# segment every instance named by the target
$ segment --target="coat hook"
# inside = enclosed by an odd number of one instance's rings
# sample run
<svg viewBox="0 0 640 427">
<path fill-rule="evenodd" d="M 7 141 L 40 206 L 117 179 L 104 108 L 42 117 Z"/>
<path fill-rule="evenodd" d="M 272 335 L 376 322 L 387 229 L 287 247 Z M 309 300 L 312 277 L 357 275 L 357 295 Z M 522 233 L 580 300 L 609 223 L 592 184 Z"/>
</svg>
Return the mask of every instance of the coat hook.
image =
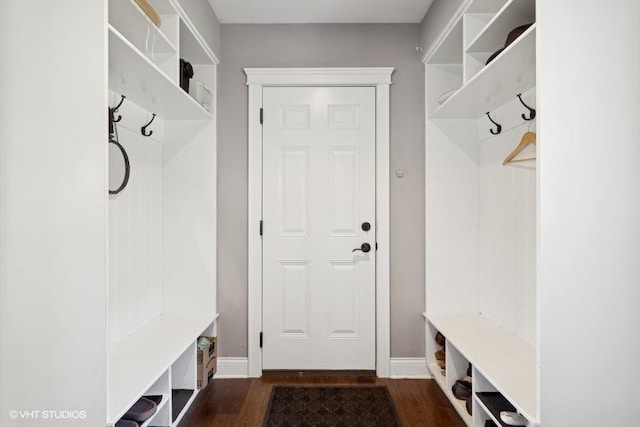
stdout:
<svg viewBox="0 0 640 427">
<path fill-rule="evenodd" d="M 142 127 L 141 126 L 141 131 L 142 135 L 148 137 L 152 135 L 153 133 L 153 131 L 149 131 L 148 135 L 146 129 L 152 122 L 153 122 L 156 116 L 155 112 L 154 114 L 153 112 L 151 120 L 147 124 Z"/>
<path fill-rule="evenodd" d="M 524 114 L 525 113 L 521 114 L 522 119 L 529 121 L 534 119 L 536 115 L 536 110 L 530 107 L 526 104 L 524 102 L 522 99 L 521 94 L 518 94 L 517 96 L 524 107 L 528 109 L 529 111 L 529 117 L 528 117 Z"/>
<path fill-rule="evenodd" d="M 121 95 L 121 99 L 117 106 L 112 109 L 112 113 L 116 113 L 118 110 L 122 105 L 126 97 L 125 95 Z M 117 122 L 116 123 L 121 121 L 122 117 L 123 116 L 119 115 L 118 116 L 116 119 L 114 115 L 114 117 L 113 122 Z"/>
<path fill-rule="evenodd" d="M 490 117 L 490 113 L 488 111 L 486 114 L 490 121 L 495 125 L 496 125 L 496 129 L 490 129 L 491 134 L 496 135 L 501 133 L 502 127 L 501 125 L 497 123 Z"/>
</svg>

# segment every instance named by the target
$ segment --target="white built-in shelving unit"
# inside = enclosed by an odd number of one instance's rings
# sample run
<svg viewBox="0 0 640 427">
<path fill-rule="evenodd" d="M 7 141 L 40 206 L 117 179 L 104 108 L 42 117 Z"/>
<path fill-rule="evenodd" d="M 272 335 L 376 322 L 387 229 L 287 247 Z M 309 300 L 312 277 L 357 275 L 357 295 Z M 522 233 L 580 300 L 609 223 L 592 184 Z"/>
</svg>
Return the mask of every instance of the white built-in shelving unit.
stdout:
<svg viewBox="0 0 640 427">
<path fill-rule="evenodd" d="M 489 419 L 501 425 L 475 394 L 479 392 L 500 392 L 534 427 L 539 421 L 537 373 L 536 260 L 536 228 L 537 216 L 536 189 L 537 173 L 535 160 L 504 166 L 501 161 L 516 147 L 524 131 L 535 131 L 535 121 L 524 121 L 520 115 L 528 112 L 516 96 L 520 94 L 527 105 L 535 108 L 536 68 L 535 0 L 467 0 L 425 55 L 426 85 L 426 313 L 426 365 L 467 426 L 480 427 Z M 472 367 L 473 415 L 468 415 L 464 402 L 453 397 L 452 386 L 466 376 L 469 363 Z M 438 331 L 446 337 L 446 370 L 439 367 L 433 353 L 440 348 L 434 341 Z M 508 32 L 524 24 L 533 24 L 505 49 Z M 502 127 L 502 133 L 491 134 L 495 127 L 486 116 L 487 111 Z M 503 47 L 502 52 L 485 66 L 487 58 Z M 442 95 L 450 92 L 450 97 L 442 99 Z"/>
<path fill-rule="evenodd" d="M 142 395 L 163 395 L 156 414 L 142 425 L 173 426 L 178 424 L 197 394 L 196 341 L 200 335 L 215 335 L 217 317 L 216 298 L 216 111 L 209 105 L 203 106 L 179 86 L 180 58 L 190 62 L 195 70 L 191 84 L 197 81 L 206 85 L 213 93 L 215 101 L 217 59 L 176 0 L 149 0 L 161 17 L 161 26 L 156 26 L 133 0 L 109 0 L 108 47 L 109 77 L 109 103 L 113 108 L 125 95 L 125 99 L 117 114 L 123 117 L 117 124 L 119 141 L 128 152 L 131 168 L 129 184 L 121 193 L 109 196 L 109 254 L 107 380 L 107 425 L 114 425 Z M 110 151 L 109 161 L 110 187 L 122 179 L 122 156 L 116 151 Z M 154 113 L 155 118 L 148 127 L 149 136 L 144 136 L 140 129 L 152 119 Z"/>
</svg>

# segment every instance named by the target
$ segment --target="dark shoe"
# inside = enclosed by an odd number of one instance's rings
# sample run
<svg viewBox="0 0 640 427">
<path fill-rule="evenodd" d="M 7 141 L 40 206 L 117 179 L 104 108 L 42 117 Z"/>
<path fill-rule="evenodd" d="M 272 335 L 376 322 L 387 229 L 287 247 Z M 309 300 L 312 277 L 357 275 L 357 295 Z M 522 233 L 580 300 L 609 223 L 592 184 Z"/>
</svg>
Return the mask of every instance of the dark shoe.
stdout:
<svg viewBox="0 0 640 427">
<path fill-rule="evenodd" d="M 444 347 L 446 339 L 445 338 L 440 332 L 437 332 L 435 339 L 436 343 L 441 346 Z"/>
<path fill-rule="evenodd" d="M 484 427 L 499 427 L 491 420 L 487 420 L 485 423 Z"/>
<path fill-rule="evenodd" d="M 463 380 L 459 380 L 453 385 L 452 390 L 454 397 L 460 400 L 466 400 L 470 398 L 472 393 L 472 386 L 471 382 Z"/>
<path fill-rule="evenodd" d="M 472 397 L 469 397 L 466 401 L 466 409 L 469 415 L 472 415 Z"/>
</svg>

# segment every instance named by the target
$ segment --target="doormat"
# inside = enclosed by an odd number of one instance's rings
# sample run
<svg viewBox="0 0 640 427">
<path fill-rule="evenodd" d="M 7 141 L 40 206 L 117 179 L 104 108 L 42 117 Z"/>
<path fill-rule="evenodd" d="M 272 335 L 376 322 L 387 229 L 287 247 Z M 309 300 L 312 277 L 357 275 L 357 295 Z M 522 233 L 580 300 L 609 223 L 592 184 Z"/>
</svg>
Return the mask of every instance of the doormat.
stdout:
<svg viewBox="0 0 640 427">
<path fill-rule="evenodd" d="M 361 426 L 365 427 L 401 427 L 400 423 L 389 393 L 386 386 L 284 386 L 274 386 L 272 390 L 264 421 L 263 427 L 305 427 L 309 426 L 336 427 L 340 426 L 349 427 Z"/>
</svg>

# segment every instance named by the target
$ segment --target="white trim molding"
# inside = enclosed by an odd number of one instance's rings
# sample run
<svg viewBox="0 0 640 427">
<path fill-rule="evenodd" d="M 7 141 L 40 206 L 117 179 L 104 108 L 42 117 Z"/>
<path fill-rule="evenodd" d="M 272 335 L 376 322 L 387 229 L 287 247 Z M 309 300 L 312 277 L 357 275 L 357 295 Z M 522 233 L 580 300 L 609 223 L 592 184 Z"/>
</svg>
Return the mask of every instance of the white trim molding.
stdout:
<svg viewBox="0 0 640 427">
<path fill-rule="evenodd" d="M 217 363 L 217 370 L 214 378 L 217 379 L 244 378 L 248 378 L 248 359 L 245 357 L 219 357 Z"/>
<path fill-rule="evenodd" d="M 390 87 L 393 67 L 346 68 L 245 68 L 249 90 L 248 133 L 248 327 L 248 358 L 247 365 L 249 377 L 260 377 L 262 373 L 262 356 L 259 339 L 262 328 L 262 241 L 259 232 L 259 225 L 262 218 L 262 127 L 259 120 L 259 113 L 262 106 L 262 88 L 269 86 L 367 86 L 376 88 L 376 208 L 378 249 L 376 253 L 376 372 L 378 377 L 390 378 L 390 274 L 389 201 Z"/>
<path fill-rule="evenodd" d="M 394 69 L 390 67 L 386 67 L 374 68 L 370 67 L 364 68 L 357 68 L 335 67 L 333 68 L 246 68 L 245 72 L 247 76 L 247 85 L 272 86 L 373 86 L 380 84 L 391 85 L 391 75 Z"/>
<path fill-rule="evenodd" d="M 425 357 L 412 357 L 410 358 L 390 358 L 390 377 L 394 379 L 430 379 L 434 378 L 430 374 L 426 365 Z"/>
</svg>

